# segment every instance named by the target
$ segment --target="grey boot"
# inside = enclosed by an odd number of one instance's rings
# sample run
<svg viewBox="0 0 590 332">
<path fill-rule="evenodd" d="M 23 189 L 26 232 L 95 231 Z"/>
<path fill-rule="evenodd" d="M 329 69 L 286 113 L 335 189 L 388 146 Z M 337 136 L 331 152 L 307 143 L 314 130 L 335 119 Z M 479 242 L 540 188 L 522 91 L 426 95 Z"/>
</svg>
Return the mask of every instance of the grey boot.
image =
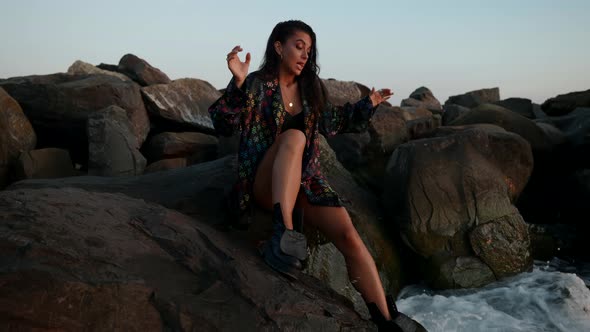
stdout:
<svg viewBox="0 0 590 332">
<path fill-rule="evenodd" d="M 305 236 L 302 232 L 303 228 L 303 209 L 294 209 L 293 214 L 293 230 L 286 229 L 282 237 L 281 236 L 280 246 L 281 250 L 285 253 L 298 258 L 299 260 L 304 261 L 307 257 L 307 240 Z"/>
<path fill-rule="evenodd" d="M 302 269 L 301 261 L 295 256 L 285 253 L 281 247 L 282 239 L 285 235 L 287 230 L 284 224 L 281 208 L 279 203 L 276 203 L 273 208 L 273 232 L 270 239 L 265 243 L 261 249 L 261 253 L 265 262 L 274 269 L 288 276 L 296 279 L 298 270 Z M 299 252 L 300 241 L 295 237 L 288 235 L 285 241 L 285 246 L 288 251 L 292 250 L 295 252 Z"/>
</svg>

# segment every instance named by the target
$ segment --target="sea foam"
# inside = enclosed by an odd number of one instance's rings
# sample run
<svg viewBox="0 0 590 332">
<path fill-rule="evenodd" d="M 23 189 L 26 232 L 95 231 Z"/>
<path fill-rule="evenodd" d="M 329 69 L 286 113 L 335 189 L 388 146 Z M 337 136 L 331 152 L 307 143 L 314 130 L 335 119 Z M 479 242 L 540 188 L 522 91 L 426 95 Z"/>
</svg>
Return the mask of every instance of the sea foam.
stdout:
<svg viewBox="0 0 590 332">
<path fill-rule="evenodd" d="M 445 331 L 590 331 L 590 291 L 584 281 L 589 279 L 583 275 L 584 280 L 576 274 L 560 272 L 548 265 L 543 265 L 536 263 L 532 272 L 523 273 L 494 283 L 482 288 L 476 289 L 451 290 L 435 292 L 418 286 L 410 286 L 403 289 L 397 302 L 399 310 L 423 324 L 430 332 Z"/>
</svg>

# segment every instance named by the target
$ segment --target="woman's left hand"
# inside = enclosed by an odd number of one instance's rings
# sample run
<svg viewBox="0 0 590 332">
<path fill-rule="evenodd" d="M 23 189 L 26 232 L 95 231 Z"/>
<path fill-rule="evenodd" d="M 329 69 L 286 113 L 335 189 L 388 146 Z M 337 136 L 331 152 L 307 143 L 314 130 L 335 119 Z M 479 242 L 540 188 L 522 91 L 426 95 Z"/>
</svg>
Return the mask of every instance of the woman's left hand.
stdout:
<svg viewBox="0 0 590 332">
<path fill-rule="evenodd" d="M 386 88 L 384 89 L 375 90 L 374 87 L 373 87 L 369 96 L 372 102 L 373 106 L 374 107 L 378 106 L 381 103 L 389 99 L 393 94 L 391 90 Z"/>
</svg>

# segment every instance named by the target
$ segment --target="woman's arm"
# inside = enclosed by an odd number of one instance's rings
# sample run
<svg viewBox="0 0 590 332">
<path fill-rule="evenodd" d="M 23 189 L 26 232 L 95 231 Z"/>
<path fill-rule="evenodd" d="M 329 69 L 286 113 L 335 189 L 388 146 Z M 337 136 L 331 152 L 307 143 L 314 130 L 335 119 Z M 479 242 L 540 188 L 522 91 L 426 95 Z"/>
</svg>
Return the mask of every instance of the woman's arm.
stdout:
<svg viewBox="0 0 590 332">
<path fill-rule="evenodd" d="M 360 132 L 366 130 L 370 119 L 373 115 L 378 105 L 382 102 L 390 98 L 393 94 L 390 89 L 382 89 L 377 91 L 373 88 L 370 94 L 353 104 L 347 103 L 342 106 L 335 106 L 327 102 L 321 115 L 320 124 L 320 132 L 326 136 L 332 136 L 339 133 L 354 132 Z"/>
<path fill-rule="evenodd" d="M 230 136 L 236 131 L 241 130 L 240 126 L 241 122 L 241 116 L 242 110 L 247 103 L 249 86 L 247 81 L 251 75 L 247 77 L 248 70 L 251 58 L 250 53 L 247 53 L 244 63 L 240 60 L 237 54 L 243 50 L 238 44 L 227 54 L 226 59 L 228 67 L 233 76 L 224 93 L 219 99 L 210 106 L 208 110 L 212 120 L 215 129 L 218 134 L 225 136 Z"/>
<path fill-rule="evenodd" d="M 354 132 L 360 132 L 367 129 L 369 120 L 372 116 L 376 108 L 373 105 L 368 95 L 354 104 L 347 103 L 342 106 L 335 106 L 328 102 L 326 104 L 320 116 L 319 131 L 326 136 L 333 136 L 339 133 Z"/>
</svg>

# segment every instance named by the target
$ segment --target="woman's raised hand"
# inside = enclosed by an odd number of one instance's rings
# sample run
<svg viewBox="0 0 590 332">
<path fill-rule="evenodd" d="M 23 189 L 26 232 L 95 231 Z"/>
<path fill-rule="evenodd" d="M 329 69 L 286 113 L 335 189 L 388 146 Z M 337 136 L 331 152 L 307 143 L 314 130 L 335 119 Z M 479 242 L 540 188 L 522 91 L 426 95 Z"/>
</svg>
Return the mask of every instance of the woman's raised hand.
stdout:
<svg viewBox="0 0 590 332">
<path fill-rule="evenodd" d="M 249 65 L 250 64 L 251 56 L 249 52 L 247 54 L 244 62 L 240 61 L 238 54 L 239 51 L 240 53 L 243 49 L 238 45 L 233 48 L 231 52 L 227 54 L 227 59 L 228 67 L 231 72 L 234 76 L 236 85 L 240 88 L 244 81 L 248 73 Z"/>
<path fill-rule="evenodd" d="M 389 99 L 393 94 L 392 90 L 387 88 L 378 90 L 376 91 L 373 87 L 369 95 L 372 102 L 373 106 L 374 107 L 378 106 L 381 103 Z"/>
</svg>

